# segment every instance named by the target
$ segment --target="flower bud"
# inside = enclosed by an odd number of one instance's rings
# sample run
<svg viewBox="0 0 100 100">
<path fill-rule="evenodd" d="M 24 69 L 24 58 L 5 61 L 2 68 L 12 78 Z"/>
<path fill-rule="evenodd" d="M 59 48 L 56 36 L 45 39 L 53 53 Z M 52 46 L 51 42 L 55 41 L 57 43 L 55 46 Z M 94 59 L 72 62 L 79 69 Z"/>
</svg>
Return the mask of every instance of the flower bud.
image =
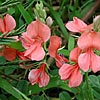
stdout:
<svg viewBox="0 0 100 100">
<path fill-rule="evenodd" d="M 100 15 L 99 15 L 95 17 L 93 21 L 93 27 L 94 31 L 99 32 L 100 32 Z"/>
<path fill-rule="evenodd" d="M 53 23 L 53 21 L 51 17 L 49 16 L 46 20 L 46 24 L 49 26 L 51 26 Z"/>
</svg>

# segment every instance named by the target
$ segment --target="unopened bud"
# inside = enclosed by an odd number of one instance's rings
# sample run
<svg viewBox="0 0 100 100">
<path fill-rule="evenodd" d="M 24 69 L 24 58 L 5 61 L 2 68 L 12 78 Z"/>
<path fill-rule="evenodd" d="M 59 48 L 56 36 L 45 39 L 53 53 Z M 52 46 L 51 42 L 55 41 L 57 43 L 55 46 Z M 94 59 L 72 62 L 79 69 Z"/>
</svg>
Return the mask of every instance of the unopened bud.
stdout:
<svg viewBox="0 0 100 100">
<path fill-rule="evenodd" d="M 93 27 L 96 32 L 100 32 L 100 15 L 99 15 L 95 17 L 93 21 Z"/>
<path fill-rule="evenodd" d="M 51 17 L 49 16 L 46 20 L 46 24 L 49 26 L 51 26 L 53 23 L 53 21 Z"/>
</svg>

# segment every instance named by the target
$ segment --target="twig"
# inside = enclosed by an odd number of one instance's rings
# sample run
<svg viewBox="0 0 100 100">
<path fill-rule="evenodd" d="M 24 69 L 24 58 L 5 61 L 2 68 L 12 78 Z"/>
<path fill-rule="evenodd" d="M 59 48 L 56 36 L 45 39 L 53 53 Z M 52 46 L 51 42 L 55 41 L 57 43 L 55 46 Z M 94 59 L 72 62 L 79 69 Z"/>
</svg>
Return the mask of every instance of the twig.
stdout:
<svg viewBox="0 0 100 100">
<path fill-rule="evenodd" d="M 100 5 L 100 0 L 96 0 L 93 6 L 90 10 L 82 19 L 82 20 L 86 22 L 93 14 L 95 11 Z"/>
</svg>

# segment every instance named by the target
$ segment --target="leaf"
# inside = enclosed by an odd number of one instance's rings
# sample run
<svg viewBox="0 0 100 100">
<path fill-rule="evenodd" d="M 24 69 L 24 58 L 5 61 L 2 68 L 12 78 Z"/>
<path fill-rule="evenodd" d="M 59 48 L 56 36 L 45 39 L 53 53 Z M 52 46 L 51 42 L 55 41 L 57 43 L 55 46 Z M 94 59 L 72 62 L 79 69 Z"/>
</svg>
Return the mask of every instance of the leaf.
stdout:
<svg viewBox="0 0 100 100">
<path fill-rule="evenodd" d="M 62 49 L 58 51 L 59 54 L 63 54 L 65 56 L 69 56 L 70 53 L 69 50 L 65 49 Z"/>
<path fill-rule="evenodd" d="M 14 42 L 14 39 L 10 38 L 0 38 L 0 44 L 11 44 L 9 43 Z"/>
<path fill-rule="evenodd" d="M 98 76 L 92 75 L 89 76 L 89 80 L 91 84 L 91 85 L 96 87 L 100 86 L 100 83 L 97 77 Z"/>
<path fill-rule="evenodd" d="M 11 84 L 4 79 L 0 78 L 0 88 L 4 89 L 7 92 L 13 95 L 14 97 L 17 98 L 18 100 L 31 100 L 27 97 L 25 95 L 16 88 L 14 87 Z M 24 97 L 22 98 L 22 97 Z M 23 98 L 25 98 L 23 99 Z"/>
<path fill-rule="evenodd" d="M 68 93 L 64 91 L 63 93 L 62 91 L 59 95 L 60 100 L 71 100 L 71 96 L 68 94 L 70 93 Z"/>
<path fill-rule="evenodd" d="M 35 96 L 31 99 L 34 100 L 40 100 L 40 96 L 36 95 L 38 96 Z"/>
<path fill-rule="evenodd" d="M 31 23 L 33 19 L 32 19 L 30 15 L 24 8 L 22 4 L 20 4 L 17 6 L 19 10 L 24 18 L 27 24 Z"/>
<path fill-rule="evenodd" d="M 49 84 L 47 86 L 40 88 L 39 88 L 37 84 L 33 85 L 34 86 L 30 85 L 29 87 L 29 91 L 33 94 L 43 91 L 50 88 L 57 87 L 68 91 L 73 93 L 75 89 L 75 93 L 77 90 L 74 88 L 69 88 L 66 82 L 65 82 L 60 79 L 59 79 L 58 75 L 57 77 L 51 77 Z"/>
<path fill-rule="evenodd" d="M 23 47 L 21 42 L 19 41 L 17 42 L 12 42 L 9 44 L 7 45 L 10 47 L 20 51 L 24 51 L 24 47 Z"/>
<path fill-rule="evenodd" d="M 24 100 L 20 94 L 14 89 L 12 85 L 5 80 L 1 78 L 0 79 L 0 88 L 4 89 L 5 91 L 11 94 L 15 97 L 20 100 Z"/>
<path fill-rule="evenodd" d="M 7 75 L 11 74 L 19 67 L 16 65 L 10 65 L 6 67 L 5 66 L 4 73 Z"/>
<path fill-rule="evenodd" d="M 70 51 L 74 48 L 75 44 L 75 39 L 74 38 L 70 36 L 68 42 L 68 50 Z"/>
<path fill-rule="evenodd" d="M 65 38 L 68 39 L 68 33 L 66 29 L 64 24 L 63 23 L 62 19 L 60 17 L 59 13 L 55 11 L 52 7 L 45 2 L 43 0 L 43 2 L 49 9 L 52 15 L 58 24 Z"/>
<path fill-rule="evenodd" d="M 4 94 L 0 94 L 0 100 L 8 100 L 6 96 Z"/>
<path fill-rule="evenodd" d="M 26 80 L 20 80 L 18 83 L 16 88 L 20 90 L 22 92 L 27 95 L 28 91 L 28 84 Z"/>
</svg>

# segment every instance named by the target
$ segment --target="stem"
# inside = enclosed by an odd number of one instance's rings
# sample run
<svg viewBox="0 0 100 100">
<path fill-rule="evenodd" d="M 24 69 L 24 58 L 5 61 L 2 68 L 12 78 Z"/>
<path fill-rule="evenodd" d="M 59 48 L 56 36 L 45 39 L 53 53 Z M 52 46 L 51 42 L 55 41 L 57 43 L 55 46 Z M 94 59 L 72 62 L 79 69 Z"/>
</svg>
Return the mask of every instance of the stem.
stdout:
<svg viewBox="0 0 100 100">
<path fill-rule="evenodd" d="M 88 76 L 88 72 L 86 72 L 85 75 L 87 87 L 89 96 L 89 100 L 94 100 L 94 99 L 91 87 L 89 83 Z"/>
</svg>

